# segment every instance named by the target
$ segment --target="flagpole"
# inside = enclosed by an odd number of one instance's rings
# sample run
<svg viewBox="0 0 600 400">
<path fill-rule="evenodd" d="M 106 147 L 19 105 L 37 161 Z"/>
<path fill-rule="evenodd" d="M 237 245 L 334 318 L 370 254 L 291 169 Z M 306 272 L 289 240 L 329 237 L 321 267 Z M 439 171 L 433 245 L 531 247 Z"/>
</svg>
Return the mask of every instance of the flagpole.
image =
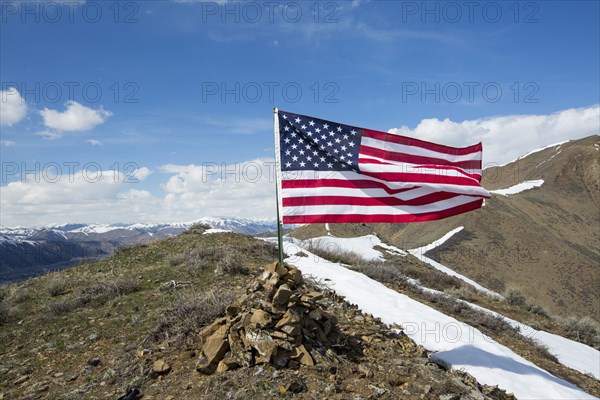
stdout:
<svg viewBox="0 0 600 400">
<path fill-rule="evenodd" d="M 274 114 L 274 127 L 275 149 L 275 162 L 276 172 L 275 177 L 277 212 L 277 230 L 278 238 L 279 260 L 280 265 L 283 265 L 284 256 L 283 245 L 283 234 L 282 221 L 280 215 L 280 210 L 281 202 L 279 194 L 280 193 L 281 177 L 280 152 L 280 135 L 279 130 L 278 109 L 276 106 L 273 110 Z"/>
</svg>

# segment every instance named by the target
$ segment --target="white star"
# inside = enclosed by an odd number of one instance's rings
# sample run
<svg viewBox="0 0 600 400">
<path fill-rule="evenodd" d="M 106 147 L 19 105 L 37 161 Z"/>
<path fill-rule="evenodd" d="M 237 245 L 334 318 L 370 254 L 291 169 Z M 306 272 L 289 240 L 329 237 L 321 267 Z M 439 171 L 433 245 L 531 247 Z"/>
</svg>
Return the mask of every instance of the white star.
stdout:
<svg viewBox="0 0 600 400">
<path fill-rule="evenodd" d="M 341 150 L 345 151 L 347 148 L 344 144 L 342 147 L 341 145 Z"/>
<path fill-rule="evenodd" d="M 342 130 L 342 129 L 339 125 L 337 128 L 338 133 L 339 132 L 343 131 Z"/>
<path fill-rule="evenodd" d="M 296 149 L 297 147 L 296 143 L 295 145 L 294 143 L 291 147 L 293 148 L 291 149 Z"/>
<path fill-rule="evenodd" d="M 314 142 L 317 143 L 318 143 L 320 139 L 318 138 L 314 138 Z"/>
<path fill-rule="evenodd" d="M 303 143 L 304 141 L 304 139 L 303 138 L 299 138 L 298 141 L 299 143 Z"/>
<path fill-rule="evenodd" d="M 334 167 L 333 166 L 333 164 L 331 163 L 327 163 L 327 166 L 330 168 Z"/>
<path fill-rule="evenodd" d="M 351 158 L 352 158 L 352 153 L 347 153 L 348 157 Z"/>
<path fill-rule="evenodd" d="M 285 155 L 289 156 L 290 154 L 291 156 L 291 151 L 290 150 L 286 150 Z"/>
<path fill-rule="evenodd" d="M 332 131 L 330 131 L 329 134 L 330 136 L 334 136 L 336 134 Z"/>
<path fill-rule="evenodd" d="M 320 133 L 321 129 L 320 128 L 316 128 L 315 131 L 318 133 Z"/>
<path fill-rule="evenodd" d="M 306 165 L 305 162 L 300 162 L 300 166 L 303 167 Z"/>
<path fill-rule="evenodd" d="M 356 133 L 356 132 L 354 129 L 349 132 L 354 136 Z"/>
<path fill-rule="evenodd" d="M 319 148 L 322 150 L 325 150 L 325 146 L 323 145 L 322 144 Z"/>
<path fill-rule="evenodd" d="M 314 126 L 315 125 L 314 121 L 310 121 L 309 124 L 310 126 Z"/>
<path fill-rule="evenodd" d="M 292 159 L 293 161 L 297 161 L 298 159 L 298 157 L 297 156 L 293 156 Z"/>
<path fill-rule="evenodd" d="M 328 124 L 324 124 L 323 127 L 324 129 L 328 129 L 329 127 L 329 125 Z"/>
<path fill-rule="evenodd" d="M 308 137 L 309 136 L 312 136 L 313 134 L 313 132 L 309 132 L 311 131 L 307 132 Z"/>
<path fill-rule="evenodd" d="M 300 150 L 299 153 L 300 155 L 304 155 L 305 153 L 305 151 L 304 150 Z"/>
<path fill-rule="evenodd" d="M 307 161 L 312 161 L 312 157 L 310 156 L 308 156 L 306 157 Z"/>
<path fill-rule="evenodd" d="M 325 157 L 320 157 L 320 161 L 323 162 L 325 162 Z"/>
<path fill-rule="evenodd" d="M 300 123 L 301 122 L 300 118 L 297 117 L 295 120 L 296 123 Z"/>
<path fill-rule="evenodd" d="M 327 146 L 331 147 L 333 144 L 331 141 L 327 143 Z"/>
<path fill-rule="evenodd" d="M 326 139 L 326 135 L 321 135 L 321 139 L 325 140 Z"/>
<path fill-rule="evenodd" d="M 336 154 L 340 152 L 336 149 L 334 149 L 334 153 Z"/>
<path fill-rule="evenodd" d="M 355 143 L 353 142 L 349 142 L 349 146 L 352 147 L 354 147 Z"/>
<path fill-rule="evenodd" d="M 312 153 L 315 157 L 316 155 L 317 157 L 318 153 L 317 151 L 313 151 Z"/>
<path fill-rule="evenodd" d="M 294 132 L 290 135 L 293 137 L 296 137 L 297 136 L 296 132 Z"/>
<path fill-rule="evenodd" d="M 302 130 L 306 130 L 306 128 L 307 128 L 305 124 L 304 123 L 301 127 Z"/>
<path fill-rule="evenodd" d="M 346 134 L 343 135 L 344 140 L 348 140 L 349 138 L 350 137 Z"/>
<path fill-rule="evenodd" d="M 285 131 L 289 131 L 289 127 L 287 126 L 285 126 L 284 129 Z"/>
<path fill-rule="evenodd" d="M 340 143 L 342 141 L 338 138 L 336 138 L 335 141 L 336 143 Z"/>
<path fill-rule="evenodd" d="M 310 146 L 312 145 L 308 144 L 304 146 L 306 147 L 305 148 L 308 150 L 312 147 Z"/>
<path fill-rule="evenodd" d="M 286 165 L 287 168 L 290 168 L 291 167 L 291 163 L 287 162 Z"/>
<path fill-rule="evenodd" d="M 289 143 L 290 141 L 290 139 L 289 138 L 285 138 L 284 141 L 285 143 Z"/>
<path fill-rule="evenodd" d="M 316 162 L 313 164 L 315 168 L 318 168 L 319 164 Z"/>
<path fill-rule="evenodd" d="M 346 158 L 343 154 L 340 158 L 341 160 L 345 160 Z"/>
<path fill-rule="evenodd" d="M 352 162 L 353 161 L 349 160 L 345 162 L 349 165 L 353 164 L 352 163 Z"/>
<path fill-rule="evenodd" d="M 286 119 L 287 119 L 287 115 L 283 115 L 283 118 Z"/>
</svg>

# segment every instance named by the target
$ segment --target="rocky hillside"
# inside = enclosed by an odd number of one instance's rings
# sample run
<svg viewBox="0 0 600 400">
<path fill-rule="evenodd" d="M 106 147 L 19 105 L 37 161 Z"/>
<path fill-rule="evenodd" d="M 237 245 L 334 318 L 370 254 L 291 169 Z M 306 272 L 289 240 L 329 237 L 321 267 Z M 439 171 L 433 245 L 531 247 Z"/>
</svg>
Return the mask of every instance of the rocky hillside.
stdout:
<svg viewBox="0 0 600 400">
<path fill-rule="evenodd" d="M 340 237 L 351 237 L 375 233 L 385 242 L 404 249 L 417 248 L 437 240 L 455 228 L 463 226 L 463 230 L 426 255 L 497 292 L 502 292 L 509 288 L 516 288 L 557 315 L 600 316 L 600 300 L 597 291 L 600 286 L 600 163 L 600 136 L 594 136 L 545 148 L 527 155 L 509 164 L 484 170 L 483 185 L 490 190 L 508 188 L 526 181 L 543 180 L 541 186 L 510 195 L 493 194 L 482 209 L 443 220 L 417 224 L 330 225 L 330 234 Z M 299 228 L 294 235 L 303 238 L 328 235 L 323 224 Z"/>
<path fill-rule="evenodd" d="M 429 360 L 427 351 L 402 333 L 395 333 L 372 316 L 364 314 L 338 296 L 301 275 L 297 270 L 275 264 L 276 249 L 273 245 L 247 236 L 230 233 L 204 234 L 204 228 L 196 228 L 176 237 L 122 250 L 109 258 L 2 287 L 0 293 L 0 399 L 80 399 L 119 398 L 129 393 L 132 398 L 158 399 L 337 398 L 513 399 L 495 387 L 483 386 L 465 372 L 448 372 Z"/>
</svg>

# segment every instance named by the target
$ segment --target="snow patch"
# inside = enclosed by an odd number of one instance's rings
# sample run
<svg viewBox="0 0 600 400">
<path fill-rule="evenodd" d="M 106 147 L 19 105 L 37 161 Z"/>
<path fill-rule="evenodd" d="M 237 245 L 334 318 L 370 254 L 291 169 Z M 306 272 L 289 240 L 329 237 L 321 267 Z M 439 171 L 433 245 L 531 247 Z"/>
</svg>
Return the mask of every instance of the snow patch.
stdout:
<svg viewBox="0 0 600 400">
<path fill-rule="evenodd" d="M 207 234 L 222 233 L 233 232 L 230 230 L 214 228 L 212 228 L 204 231 L 203 234 Z"/>
<path fill-rule="evenodd" d="M 538 180 L 532 180 L 523 182 L 505 189 L 492 190 L 489 192 L 505 196 L 517 194 L 526 190 L 529 190 L 543 185 L 544 181 L 542 178 Z"/>
<path fill-rule="evenodd" d="M 398 324 L 404 327 L 404 332 L 417 343 L 434 352 L 430 358 L 442 364 L 467 371 L 483 384 L 496 385 L 520 398 L 527 399 L 563 399 L 567 398 L 588 399 L 595 398 L 568 382 L 554 376 L 485 335 L 477 329 L 444 314 L 361 274 L 347 269 L 338 263 L 333 263 L 314 255 L 295 244 L 293 239 L 286 237 L 286 253 L 293 255 L 299 252 L 309 253 L 307 257 L 291 257 L 285 260 L 300 269 L 303 273 L 328 282 L 330 287 L 349 302 L 357 305 L 363 312 L 372 314 L 388 325 Z"/>
<path fill-rule="evenodd" d="M 379 251 L 374 249 L 375 246 L 379 246 L 385 249 L 392 254 L 399 255 L 406 255 L 407 253 L 402 250 L 384 243 L 376 235 L 367 235 L 354 238 L 340 238 L 332 236 L 325 236 L 308 239 L 299 243 L 301 247 L 309 249 L 312 248 L 318 248 L 323 250 L 351 252 L 359 255 L 364 259 L 368 261 L 384 261 L 384 255 Z"/>
</svg>

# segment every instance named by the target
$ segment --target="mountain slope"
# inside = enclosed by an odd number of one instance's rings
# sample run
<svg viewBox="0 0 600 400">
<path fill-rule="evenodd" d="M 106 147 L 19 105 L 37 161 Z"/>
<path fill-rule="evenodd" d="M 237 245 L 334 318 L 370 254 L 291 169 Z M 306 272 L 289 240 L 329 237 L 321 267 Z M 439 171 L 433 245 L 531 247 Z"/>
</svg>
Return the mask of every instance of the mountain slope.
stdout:
<svg viewBox="0 0 600 400">
<path fill-rule="evenodd" d="M 415 224 L 330 225 L 331 235 L 343 237 L 376 233 L 386 242 L 403 249 L 417 248 L 436 240 L 457 227 L 464 226 L 463 230 L 427 255 L 492 290 L 501 292 L 510 287 L 515 287 L 556 313 L 595 316 L 600 315 L 600 299 L 596 293 L 600 283 L 600 167 L 600 136 L 594 136 L 549 147 L 530 154 L 504 166 L 489 168 L 484 171 L 483 186 L 490 190 L 507 188 L 531 180 L 544 180 L 541 186 L 509 196 L 493 194 L 482 209 L 439 221 Z M 300 238 L 326 235 L 324 225 L 300 227 L 293 235 Z"/>
</svg>

